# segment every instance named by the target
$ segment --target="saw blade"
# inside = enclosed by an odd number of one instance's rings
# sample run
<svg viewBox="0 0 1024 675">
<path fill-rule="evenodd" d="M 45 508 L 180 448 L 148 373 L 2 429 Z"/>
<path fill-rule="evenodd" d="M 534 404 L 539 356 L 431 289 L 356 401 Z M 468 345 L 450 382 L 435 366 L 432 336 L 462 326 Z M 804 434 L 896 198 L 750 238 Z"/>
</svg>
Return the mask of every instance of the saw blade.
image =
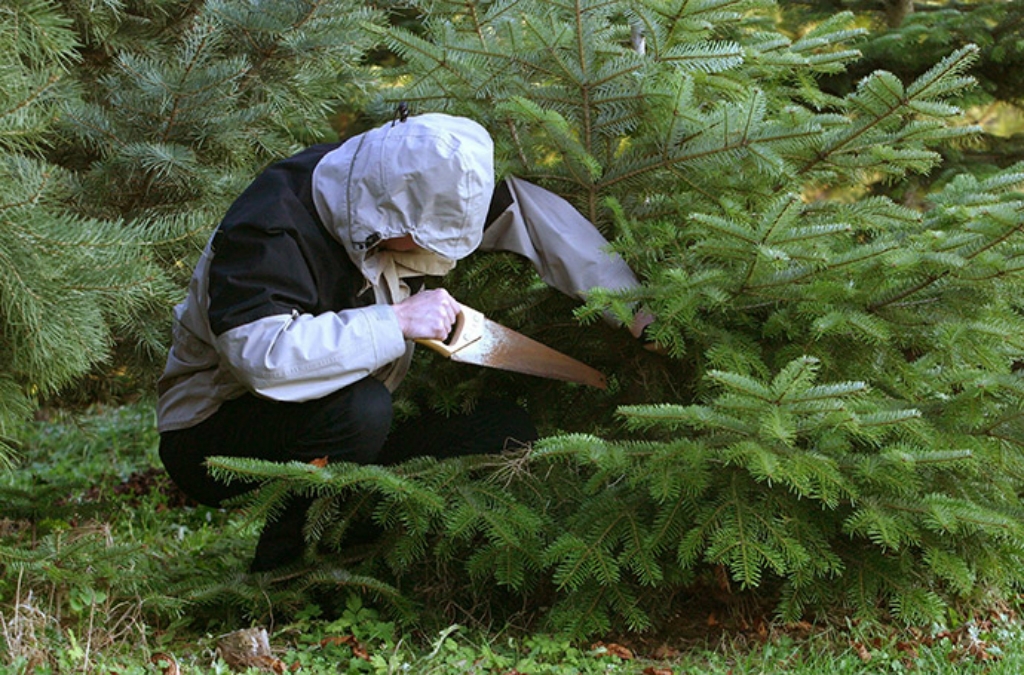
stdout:
<svg viewBox="0 0 1024 675">
<path fill-rule="evenodd" d="M 601 389 L 607 389 L 607 381 L 604 375 L 595 369 L 550 347 L 488 319 L 478 311 L 463 305 L 462 311 L 451 336 L 448 341 L 424 340 L 417 341 L 447 356 L 454 361 L 571 382 L 581 383 Z"/>
</svg>

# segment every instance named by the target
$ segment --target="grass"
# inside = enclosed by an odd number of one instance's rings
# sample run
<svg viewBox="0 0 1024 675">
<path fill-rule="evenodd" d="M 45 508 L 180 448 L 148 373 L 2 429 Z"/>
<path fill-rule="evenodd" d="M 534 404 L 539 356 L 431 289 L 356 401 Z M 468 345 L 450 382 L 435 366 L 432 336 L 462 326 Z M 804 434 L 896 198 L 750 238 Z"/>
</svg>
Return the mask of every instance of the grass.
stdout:
<svg viewBox="0 0 1024 675">
<path fill-rule="evenodd" d="M 629 673 L 651 675 L 771 673 L 846 675 L 865 673 L 1024 673 L 1024 632 L 1014 613 L 973 621 L 950 617 L 949 626 L 910 631 L 841 623 L 822 625 L 707 625 L 702 635 L 654 640 L 648 636 L 610 637 L 581 644 L 559 635 L 526 633 L 510 628 L 449 626 L 426 634 L 420 626 L 397 623 L 388 608 L 349 592 L 329 617 L 307 596 L 243 573 L 258 530 L 242 510 L 185 506 L 160 471 L 151 403 L 137 403 L 33 424 L 13 470 L 0 475 L 0 673 L 232 673 L 225 636 L 251 636 L 251 629 L 265 629 L 270 650 L 246 662 L 249 672 L 355 673 L 435 675 L 553 675 Z"/>
</svg>

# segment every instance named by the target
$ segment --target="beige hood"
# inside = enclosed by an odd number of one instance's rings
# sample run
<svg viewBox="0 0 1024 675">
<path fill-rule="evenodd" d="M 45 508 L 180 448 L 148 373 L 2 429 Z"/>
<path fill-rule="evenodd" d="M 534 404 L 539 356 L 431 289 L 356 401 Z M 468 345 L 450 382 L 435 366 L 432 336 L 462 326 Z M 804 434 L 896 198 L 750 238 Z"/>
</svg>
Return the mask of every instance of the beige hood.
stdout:
<svg viewBox="0 0 1024 675">
<path fill-rule="evenodd" d="M 474 251 L 479 246 L 494 185 L 493 142 L 484 128 L 470 119 L 431 113 L 392 122 L 352 138 L 322 159 L 313 173 L 313 197 L 318 214 L 371 284 L 377 283 L 381 274 L 380 256 L 366 255 L 378 241 L 409 235 L 422 248 L 452 263 Z"/>
</svg>

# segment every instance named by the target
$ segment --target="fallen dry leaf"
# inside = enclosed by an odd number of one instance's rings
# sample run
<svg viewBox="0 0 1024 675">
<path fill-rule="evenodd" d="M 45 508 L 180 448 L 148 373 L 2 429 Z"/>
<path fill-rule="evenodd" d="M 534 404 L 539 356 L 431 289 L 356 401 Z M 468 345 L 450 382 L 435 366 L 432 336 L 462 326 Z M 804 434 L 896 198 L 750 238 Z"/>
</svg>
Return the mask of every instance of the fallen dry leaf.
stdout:
<svg viewBox="0 0 1024 675">
<path fill-rule="evenodd" d="M 333 645 L 348 645 L 355 641 L 354 636 L 329 636 L 320 640 L 320 647 L 322 648 Z"/>
<path fill-rule="evenodd" d="M 854 649 L 859 657 L 864 663 L 868 662 L 872 659 L 872 655 L 868 649 L 863 643 L 859 642 L 853 642 L 851 645 Z"/>
<path fill-rule="evenodd" d="M 678 649 L 667 644 L 668 643 L 664 643 L 656 649 L 653 654 L 653 657 L 658 660 L 664 660 L 677 657 L 680 653 Z"/>
<path fill-rule="evenodd" d="M 642 675 L 675 675 L 671 669 L 661 668 L 649 667 L 642 671 Z"/>
<path fill-rule="evenodd" d="M 263 669 L 272 671 L 277 675 L 284 675 L 289 669 L 286 663 L 279 658 L 272 656 L 261 656 L 256 659 L 256 666 Z"/>
<path fill-rule="evenodd" d="M 321 648 L 331 645 L 348 645 L 351 649 L 354 656 L 369 662 L 370 658 L 366 649 L 355 637 L 351 635 L 345 636 L 332 636 L 324 638 L 320 641 Z"/>
<path fill-rule="evenodd" d="M 615 643 L 606 644 L 602 642 L 598 642 L 591 646 L 591 651 L 597 651 L 604 655 L 615 656 L 624 660 L 632 660 L 634 656 L 630 649 Z"/>
<path fill-rule="evenodd" d="M 915 643 L 908 641 L 898 641 L 896 644 L 896 649 L 906 654 L 908 658 L 915 659 L 918 657 L 919 653 Z"/>
<path fill-rule="evenodd" d="M 982 641 L 973 641 L 966 646 L 965 651 L 971 656 L 980 661 L 999 660 L 1002 658 L 1001 657 L 988 651 L 989 645 Z"/>
<path fill-rule="evenodd" d="M 160 652 L 161 653 L 155 653 L 150 657 L 150 662 L 159 666 L 160 662 L 167 662 L 169 665 L 163 667 L 163 675 L 180 675 L 179 667 L 174 657 L 169 654 Z"/>
<path fill-rule="evenodd" d="M 966 624 L 955 629 L 942 631 L 933 636 L 924 636 L 919 640 L 920 644 L 930 647 L 937 642 L 944 640 L 949 641 L 953 647 L 948 657 L 951 663 L 971 658 L 978 661 L 1001 660 L 1001 655 L 988 651 L 991 645 L 985 641 L 978 638 L 975 628 L 985 631 L 992 629 L 992 622 L 984 620 L 974 623 Z"/>
</svg>

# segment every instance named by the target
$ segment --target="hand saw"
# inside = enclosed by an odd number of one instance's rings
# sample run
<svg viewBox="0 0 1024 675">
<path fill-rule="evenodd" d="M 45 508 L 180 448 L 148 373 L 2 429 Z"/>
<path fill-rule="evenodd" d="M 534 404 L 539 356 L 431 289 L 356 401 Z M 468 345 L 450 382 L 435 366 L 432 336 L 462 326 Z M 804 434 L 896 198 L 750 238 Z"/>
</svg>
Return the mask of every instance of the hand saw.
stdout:
<svg viewBox="0 0 1024 675">
<path fill-rule="evenodd" d="M 603 374 L 587 365 L 521 334 L 488 319 L 481 312 L 461 304 L 461 311 L 447 340 L 420 339 L 416 341 L 455 361 L 589 385 L 605 390 L 608 384 Z"/>
</svg>

